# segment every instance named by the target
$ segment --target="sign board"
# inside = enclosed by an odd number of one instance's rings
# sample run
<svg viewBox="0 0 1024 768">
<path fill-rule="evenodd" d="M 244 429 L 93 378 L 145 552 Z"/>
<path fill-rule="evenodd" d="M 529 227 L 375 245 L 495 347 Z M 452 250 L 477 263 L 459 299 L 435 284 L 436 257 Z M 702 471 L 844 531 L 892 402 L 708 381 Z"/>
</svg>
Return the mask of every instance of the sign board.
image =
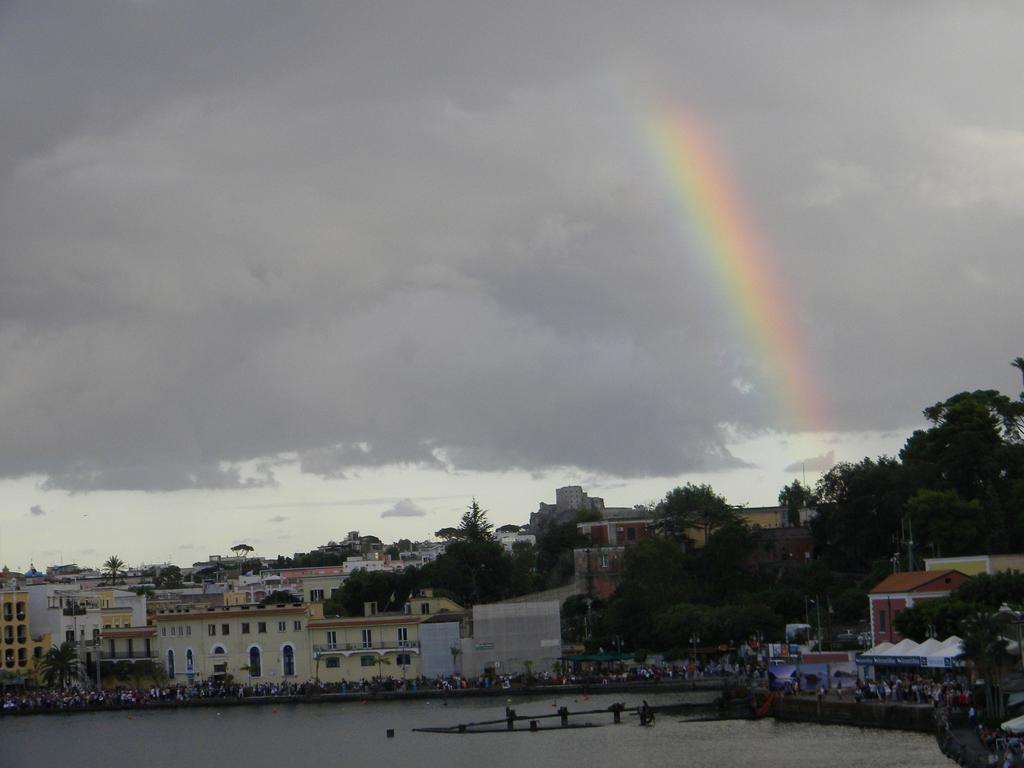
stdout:
<svg viewBox="0 0 1024 768">
<path fill-rule="evenodd" d="M 481 642 L 475 644 L 475 649 L 479 651 L 486 650 L 493 650 L 495 645 L 493 641 L 487 642 Z"/>
</svg>

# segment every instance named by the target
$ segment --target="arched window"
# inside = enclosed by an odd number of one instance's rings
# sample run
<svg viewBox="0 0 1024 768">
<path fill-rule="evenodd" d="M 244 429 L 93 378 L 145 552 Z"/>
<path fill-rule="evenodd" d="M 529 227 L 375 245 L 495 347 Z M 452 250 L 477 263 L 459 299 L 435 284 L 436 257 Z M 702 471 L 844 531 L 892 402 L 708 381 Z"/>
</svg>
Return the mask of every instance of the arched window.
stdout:
<svg viewBox="0 0 1024 768">
<path fill-rule="evenodd" d="M 294 651 L 292 645 L 285 645 L 282 650 L 282 654 L 283 676 L 295 676 L 295 668 Z"/>
<path fill-rule="evenodd" d="M 223 646 L 219 645 L 213 646 L 212 653 L 215 655 L 224 655 L 226 652 Z"/>
<path fill-rule="evenodd" d="M 254 645 L 249 652 L 249 675 L 252 677 L 261 677 L 261 658 L 260 649 Z"/>
<path fill-rule="evenodd" d="M 169 649 L 167 652 L 167 672 L 169 677 L 173 679 L 175 675 L 174 654 L 173 650 Z"/>
<path fill-rule="evenodd" d="M 194 673 L 194 657 L 192 649 L 188 649 L 186 652 L 186 672 L 190 674 Z"/>
</svg>

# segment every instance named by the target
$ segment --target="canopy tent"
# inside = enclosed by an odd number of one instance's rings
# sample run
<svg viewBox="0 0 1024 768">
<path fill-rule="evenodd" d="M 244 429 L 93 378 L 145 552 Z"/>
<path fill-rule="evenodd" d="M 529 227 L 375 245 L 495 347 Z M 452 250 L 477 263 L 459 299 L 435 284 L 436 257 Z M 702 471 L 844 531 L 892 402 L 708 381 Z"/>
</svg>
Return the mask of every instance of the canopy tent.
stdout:
<svg viewBox="0 0 1024 768">
<path fill-rule="evenodd" d="M 1024 716 L 1020 716 L 1007 721 L 1006 721 L 1001 724 L 1001 728 L 1011 734 L 1019 734 L 1024 733 Z"/>
<path fill-rule="evenodd" d="M 964 665 L 959 658 L 962 653 L 962 640 L 956 636 L 952 636 L 941 642 L 933 638 L 919 644 L 909 639 L 905 639 L 894 645 L 887 643 L 881 643 L 857 657 L 856 663 L 860 665 L 872 665 L 878 667 L 904 667 L 949 668 Z"/>
</svg>

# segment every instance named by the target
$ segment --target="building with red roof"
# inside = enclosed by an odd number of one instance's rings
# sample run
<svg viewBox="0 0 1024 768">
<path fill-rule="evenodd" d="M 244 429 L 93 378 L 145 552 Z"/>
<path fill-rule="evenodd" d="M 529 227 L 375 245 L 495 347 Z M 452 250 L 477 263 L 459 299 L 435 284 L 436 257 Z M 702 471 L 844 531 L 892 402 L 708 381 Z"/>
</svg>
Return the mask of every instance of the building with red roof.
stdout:
<svg viewBox="0 0 1024 768">
<path fill-rule="evenodd" d="M 897 643 L 905 638 L 893 627 L 895 616 L 905 609 L 911 607 L 918 601 L 948 596 L 955 589 L 971 577 L 954 569 L 942 571 L 914 571 L 891 574 L 876 585 L 869 593 L 870 616 L 873 645 L 883 642 Z"/>
</svg>

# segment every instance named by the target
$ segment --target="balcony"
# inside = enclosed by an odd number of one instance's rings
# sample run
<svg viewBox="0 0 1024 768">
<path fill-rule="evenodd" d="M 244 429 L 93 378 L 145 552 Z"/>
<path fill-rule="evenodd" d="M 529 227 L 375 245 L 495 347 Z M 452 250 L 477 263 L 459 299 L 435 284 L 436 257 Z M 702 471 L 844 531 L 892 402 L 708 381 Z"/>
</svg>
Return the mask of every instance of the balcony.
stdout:
<svg viewBox="0 0 1024 768">
<path fill-rule="evenodd" d="M 78 606 L 71 606 L 63 608 L 62 613 L 65 616 L 81 616 L 86 615 L 87 611 L 86 607 L 80 605 Z"/>
<path fill-rule="evenodd" d="M 347 656 L 358 653 L 369 652 L 381 655 L 390 652 L 412 652 L 419 653 L 420 645 L 418 641 L 380 641 L 366 644 L 362 643 L 342 643 L 313 645 L 314 656 L 339 654 Z"/>
<path fill-rule="evenodd" d="M 100 657 L 102 661 L 129 660 L 154 660 L 157 658 L 155 653 L 151 651 L 148 653 L 144 650 L 134 650 L 130 652 L 126 651 L 117 651 L 113 652 L 107 651 L 102 651 Z"/>
</svg>

